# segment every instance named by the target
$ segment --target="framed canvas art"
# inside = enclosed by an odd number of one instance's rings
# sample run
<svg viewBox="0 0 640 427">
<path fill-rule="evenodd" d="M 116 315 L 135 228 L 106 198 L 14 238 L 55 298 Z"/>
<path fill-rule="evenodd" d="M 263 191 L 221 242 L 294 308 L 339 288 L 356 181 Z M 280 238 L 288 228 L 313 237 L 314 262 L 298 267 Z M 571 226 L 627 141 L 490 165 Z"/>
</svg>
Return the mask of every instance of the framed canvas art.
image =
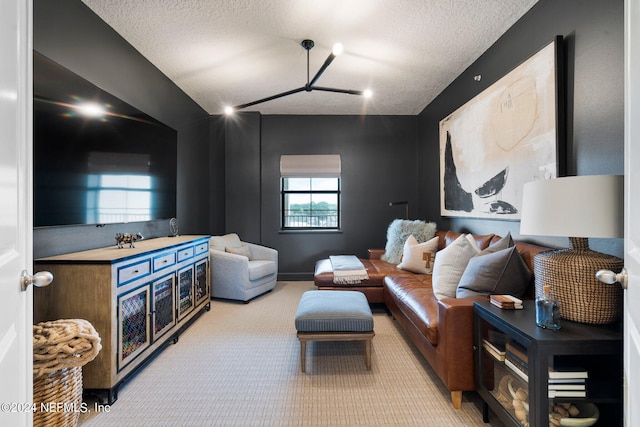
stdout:
<svg viewBox="0 0 640 427">
<path fill-rule="evenodd" d="M 562 172 L 564 137 L 564 101 L 562 79 L 562 36 L 556 39 L 440 122 L 440 180 L 441 212 L 442 216 L 519 220 L 522 200 L 522 188 L 525 183 L 534 180 L 555 178 Z"/>
</svg>

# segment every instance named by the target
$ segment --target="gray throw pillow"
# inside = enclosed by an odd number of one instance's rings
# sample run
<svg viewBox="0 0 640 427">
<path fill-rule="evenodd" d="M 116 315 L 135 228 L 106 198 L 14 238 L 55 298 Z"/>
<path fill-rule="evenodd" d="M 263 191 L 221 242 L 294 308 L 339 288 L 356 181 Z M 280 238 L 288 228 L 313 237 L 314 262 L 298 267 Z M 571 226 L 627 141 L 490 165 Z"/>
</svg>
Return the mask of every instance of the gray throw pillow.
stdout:
<svg viewBox="0 0 640 427">
<path fill-rule="evenodd" d="M 490 246 L 483 250 L 479 255 L 480 256 L 484 254 L 496 252 L 505 249 L 509 248 L 514 246 L 514 242 L 510 233 L 503 237 L 499 240 L 494 243 L 490 244 Z"/>
<path fill-rule="evenodd" d="M 532 276 L 531 272 L 514 245 L 512 247 L 494 252 L 482 253 L 470 259 L 457 287 L 456 298 L 475 297 L 487 297 L 492 294 L 507 294 L 519 297 L 523 295 L 530 283 Z"/>
</svg>

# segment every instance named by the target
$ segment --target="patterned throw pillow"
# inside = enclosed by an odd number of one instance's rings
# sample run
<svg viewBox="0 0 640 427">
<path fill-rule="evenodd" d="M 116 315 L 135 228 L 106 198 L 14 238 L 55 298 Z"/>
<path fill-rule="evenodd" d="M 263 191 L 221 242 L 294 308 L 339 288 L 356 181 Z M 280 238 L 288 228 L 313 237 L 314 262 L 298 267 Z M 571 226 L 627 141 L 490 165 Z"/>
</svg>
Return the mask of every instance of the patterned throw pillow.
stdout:
<svg viewBox="0 0 640 427">
<path fill-rule="evenodd" d="M 409 236 L 412 234 L 419 244 L 434 238 L 436 231 L 436 224 L 433 222 L 427 222 L 420 220 L 409 220 L 395 219 L 390 224 L 387 231 L 387 240 L 384 253 L 381 258 L 382 260 L 396 265 L 400 263 L 403 252 L 404 245 Z"/>
<path fill-rule="evenodd" d="M 401 262 L 398 266 L 398 268 L 420 274 L 432 274 L 435 257 L 438 247 L 439 238 L 435 237 L 426 242 L 420 243 L 410 234 L 405 243 Z"/>
</svg>

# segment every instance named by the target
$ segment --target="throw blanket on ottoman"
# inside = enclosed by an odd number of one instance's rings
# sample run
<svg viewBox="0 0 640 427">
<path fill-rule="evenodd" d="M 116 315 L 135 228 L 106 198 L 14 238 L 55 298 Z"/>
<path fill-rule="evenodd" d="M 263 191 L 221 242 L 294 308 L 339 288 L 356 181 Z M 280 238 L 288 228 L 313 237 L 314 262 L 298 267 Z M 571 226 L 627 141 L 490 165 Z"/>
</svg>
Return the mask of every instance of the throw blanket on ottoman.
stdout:
<svg viewBox="0 0 640 427">
<path fill-rule="evenodd" d="M 334 279 L 334 284 L 359 284 L 363 280 L 369 279 L 366 269 L 360 260 L 355 255 L 338 255 L 338 256 L 329 256 L 332 266 Z"/>
</svg>

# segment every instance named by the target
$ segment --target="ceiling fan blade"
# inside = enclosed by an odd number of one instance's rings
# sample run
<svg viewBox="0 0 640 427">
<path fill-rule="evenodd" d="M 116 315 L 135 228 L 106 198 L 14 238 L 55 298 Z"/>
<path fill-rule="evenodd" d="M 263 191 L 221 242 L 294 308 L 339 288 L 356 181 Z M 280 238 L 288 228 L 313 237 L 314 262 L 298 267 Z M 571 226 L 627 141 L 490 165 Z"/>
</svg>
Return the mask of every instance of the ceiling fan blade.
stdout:
<svg viewBox="0 0 640 427">
<path fill-rule="evenodd" d="M 308 86 L 313 86 L 316 81 L 318 80 L 321 75 L 336 57 L 332 52 L 325 61 L 324 63 L 316 74 L 313 78 L 308 84 Z"/>
<path fill-rule="evenodd" d="M 254 105 L 269 101 L 300 92 L 305 91 L 307 87 L 303 86 L 303 87 L 298 88 L 271 96 L 258 100 L 240 105 L 233 107 L 234 111 L 240 110 Z"/>
<path fill-rule="evenodd" d="M 324 91 L 329 92 L 342 93 L 356 95 L 364 95 L 364 91 L 358 90 L 339 89 L 335 88 L 322 87 L 316 86 L 312 86 L 311 89 L 314 90 Z"/>
</svg>

